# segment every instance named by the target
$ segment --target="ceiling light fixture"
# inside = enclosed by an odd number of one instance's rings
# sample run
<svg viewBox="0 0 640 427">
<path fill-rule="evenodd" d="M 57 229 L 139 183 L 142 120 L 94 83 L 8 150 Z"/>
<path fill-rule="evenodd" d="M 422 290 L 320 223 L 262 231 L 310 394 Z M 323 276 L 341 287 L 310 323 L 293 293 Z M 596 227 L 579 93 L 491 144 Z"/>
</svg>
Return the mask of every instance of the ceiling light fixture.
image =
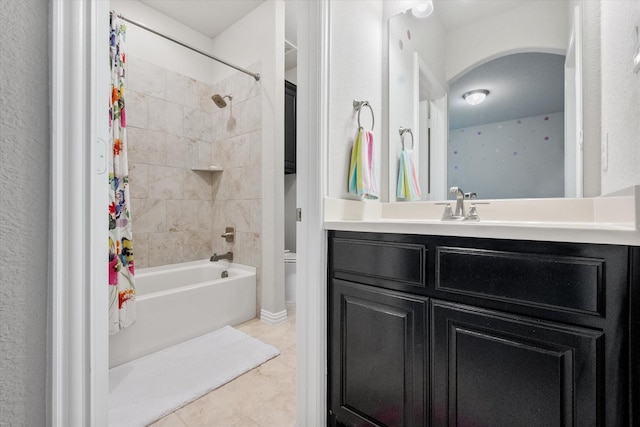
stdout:
<svg viewBox="0 0 640 427">
<path fill-rule="evenodd" d="M 432 13 L 434 9 L 433 0 L 429 0 L 427 1 L 422 1 L 415 5 L 411 10 L 413 15 L 417 18 L 423 18 L 427 17 Z"/>
<path fill-rule="evenodd" d="M 477 105 L 483 102 L 489 93 L 489 91 L 484 89 L 479 89 L 475 90 L 469 91 L 462 95 L 464 100 L 471 105 Z"/>
</svg>

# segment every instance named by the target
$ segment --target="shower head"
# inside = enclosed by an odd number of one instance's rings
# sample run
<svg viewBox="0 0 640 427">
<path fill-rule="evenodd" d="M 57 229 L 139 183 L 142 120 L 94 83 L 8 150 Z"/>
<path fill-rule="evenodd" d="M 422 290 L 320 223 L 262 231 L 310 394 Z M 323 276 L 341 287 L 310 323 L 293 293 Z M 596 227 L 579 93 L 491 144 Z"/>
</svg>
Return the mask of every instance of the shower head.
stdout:
<svg viewBox="0 0 640 427">
<path fill-rule="evenodd" d="M 218 108 L 222 108 L 226 107 L 227 103 L 225 102 L 224 98 L 228 98 L 230 102 L 231 101 L 233 97 L 232 95 L 228 95 L 222 96 L 218 94 L 214 94 L 212 97 L 213 102 L 215 103 Z"/>
</svg>

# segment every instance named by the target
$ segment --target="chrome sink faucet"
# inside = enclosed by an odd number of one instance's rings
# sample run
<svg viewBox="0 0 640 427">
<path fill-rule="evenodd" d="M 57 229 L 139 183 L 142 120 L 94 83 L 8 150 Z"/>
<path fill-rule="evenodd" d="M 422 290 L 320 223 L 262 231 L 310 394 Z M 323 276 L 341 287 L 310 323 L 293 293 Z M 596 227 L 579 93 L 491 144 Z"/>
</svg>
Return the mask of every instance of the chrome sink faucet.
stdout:
<svg viewBox="0 0 640 427">
<path fill-rule="evenodd" d="M 456 203 L 455 210 L 453 216 L 456 217 L 466 217 L 464 206 L 464 193 L 460 187 L 451 187 L 449 190 L 450 194 L 456 195 Z"/>
<path fill-rule="evenodd" d="M 460 187 L 451 187 L 449 190 L 450 194 L 456 195 L 456 203 L 455 210 L 452 210 L 450 202 L 435 203 L 439 205 L 445 205 L 445 210 L 441 219 L 444 221 L 463 221 L 467 220 L 478 221 L 479 217 L 477 211 L 476 204 L 487 204 L 485 203 L 474 202 L 477 198 L 477 194 L 473 192 L 469 193 L 464 193 Z M 473 200 L 468 213 L 466 212 L 464 204 L 464 199 Z"/>
<path fill-rule="evenodd" d="M 233 253 L 229 251 L 229 252 L 219 255 L 216 253 L 214 253 L 214 254 L 210 259 L 211 262 L 215 262 L 224 259 L 230 260 L 228 261 L 233 262 Z"/>
</svg>

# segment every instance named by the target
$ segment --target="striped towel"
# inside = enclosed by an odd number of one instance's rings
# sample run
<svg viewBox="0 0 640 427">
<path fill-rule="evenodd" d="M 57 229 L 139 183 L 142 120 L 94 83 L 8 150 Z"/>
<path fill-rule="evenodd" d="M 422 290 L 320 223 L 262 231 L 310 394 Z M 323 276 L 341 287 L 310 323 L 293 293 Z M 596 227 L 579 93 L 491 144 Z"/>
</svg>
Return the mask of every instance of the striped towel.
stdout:
<svg viewBox="0 0 640 427">
<path fill-rule="evenodd" d="M 349 193 L 355 194 L 367 199 L 379 199 L 374 168 L 375 163 L 374 158 L 373 132 L 360 127 L 358 130 L 352 149 L 349 173 L 348 189 Z"/>
<path fill-rule="evenodd" d="M 397 191 L 397 198 L 401 200 L 411 201 L 420 199 L 421 193 L 417 175 L 413 163 L 411 150 L 403 149 L 400 155 Z"/>
</svg>

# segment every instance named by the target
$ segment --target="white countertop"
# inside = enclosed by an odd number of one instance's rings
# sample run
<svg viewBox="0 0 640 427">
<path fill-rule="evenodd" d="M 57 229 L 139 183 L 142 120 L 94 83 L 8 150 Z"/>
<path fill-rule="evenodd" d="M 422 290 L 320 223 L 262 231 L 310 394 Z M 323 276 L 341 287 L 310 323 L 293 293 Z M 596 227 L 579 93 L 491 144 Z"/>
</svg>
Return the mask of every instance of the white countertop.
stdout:
<svg viewBox="0 0 640 427">
<path fill-rule="evenodd" d="M 640 215 L 639 201 L 640 185 L 613 195 L 594 198 L 572 199 L 523 199 L 476 201 L 490 203 L 477 205 L 480 221 L 441 221 L 441 217 L 444 207 L 433 202 L 386 203 L 329 198 L 324 199 L 324 228 L 328 230 L 453 236 L 585 243 L 618 244 L 640 246 L 640 228 L 638 222 Z M 465 208 L 472 202 L 465 200 Z M 454 207 L 456 201 L 450 201 Z"/>
</svg>

